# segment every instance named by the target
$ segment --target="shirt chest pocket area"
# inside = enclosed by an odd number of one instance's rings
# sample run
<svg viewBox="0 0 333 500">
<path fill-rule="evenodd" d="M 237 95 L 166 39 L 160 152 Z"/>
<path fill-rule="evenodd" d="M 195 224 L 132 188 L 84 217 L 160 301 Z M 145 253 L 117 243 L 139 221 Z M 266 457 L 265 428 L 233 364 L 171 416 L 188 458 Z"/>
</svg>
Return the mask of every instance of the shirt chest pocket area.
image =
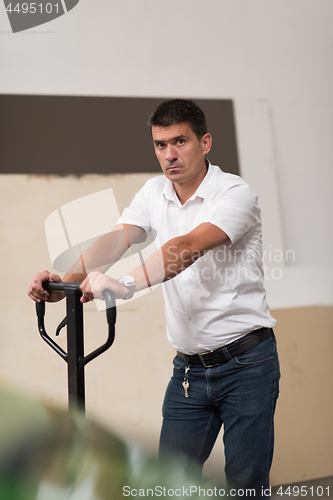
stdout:
<svg viewBox="0 0 333 500">
<path fill-rule="evenodd" d="M 162 206 L 160 210 L 151 208 L 151 216 L 152 227 L 156 230 L 162 245 L 172 238 L 189 233 L 204 221 L 206 216 L 202 199 L 189 200 L 185 205 L 181 206 L 171 200 L 163 200 Z"/>
</svg>

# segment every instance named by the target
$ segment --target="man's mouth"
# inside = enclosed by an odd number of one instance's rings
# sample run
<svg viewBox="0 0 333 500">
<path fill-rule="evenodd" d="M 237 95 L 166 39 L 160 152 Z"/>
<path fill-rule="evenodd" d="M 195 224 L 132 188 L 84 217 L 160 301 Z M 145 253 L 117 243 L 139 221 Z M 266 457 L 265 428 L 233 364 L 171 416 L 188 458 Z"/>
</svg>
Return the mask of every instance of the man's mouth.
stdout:
<svg viewBox="0 0 333 500">
<path fill-rule="evenodd" d="M 179 165 L 172 165 L 166 169 L 169 171 L 174 171 L 179 169 L 182 167 Z"/>
</svg>

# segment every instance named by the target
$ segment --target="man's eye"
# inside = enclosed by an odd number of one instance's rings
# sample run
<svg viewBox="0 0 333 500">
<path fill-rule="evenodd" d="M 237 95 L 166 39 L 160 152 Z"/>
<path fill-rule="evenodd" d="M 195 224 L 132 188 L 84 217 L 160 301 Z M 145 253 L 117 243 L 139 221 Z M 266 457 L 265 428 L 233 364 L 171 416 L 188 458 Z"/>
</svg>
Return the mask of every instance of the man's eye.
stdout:
<svg viewBox="0 0 333 500">
<path fill-rule="evenodd" d="M 184 139 L 180 139 L 176 142 L 181 145 L 185 143 L 185 140 Z"/>
</svg>

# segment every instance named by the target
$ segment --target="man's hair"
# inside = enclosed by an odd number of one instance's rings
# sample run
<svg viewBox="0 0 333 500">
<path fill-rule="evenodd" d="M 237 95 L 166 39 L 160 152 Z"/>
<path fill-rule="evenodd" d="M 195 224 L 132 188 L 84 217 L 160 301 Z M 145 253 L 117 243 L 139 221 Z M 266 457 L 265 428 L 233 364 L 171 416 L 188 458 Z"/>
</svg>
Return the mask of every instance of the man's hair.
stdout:
<svg viewBox="0 0 333 500">
<path fill-rule="evenodd" d="M 167 127 L 173 125 L 177 125 L 181 123 L 188 123 L 193 132 L 194 132 L 199 140 L 207 133 L 207 127 L 205 115 L 201 109 L 193 100 L 187 99 L 173 99 L 161 103 L 155 110 L 149 118 L 148 123 L 151 131 L 152 126 Z"/>
</svg>

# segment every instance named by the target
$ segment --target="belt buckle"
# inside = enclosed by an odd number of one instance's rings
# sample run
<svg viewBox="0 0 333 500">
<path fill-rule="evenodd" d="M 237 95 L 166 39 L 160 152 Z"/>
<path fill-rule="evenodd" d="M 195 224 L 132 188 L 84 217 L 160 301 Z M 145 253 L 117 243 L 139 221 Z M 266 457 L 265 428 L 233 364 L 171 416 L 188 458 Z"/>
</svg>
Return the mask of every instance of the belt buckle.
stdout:
<svg viewBox="0 0 333 500">
<path fill-rule="evenodd" d="M 198 354 L 199 357 L 204 367 L 207 368 L 215 367 L 219 365 L 219 363 L 211 364 L 209 364 L 209 365 L 205 363 L 203 356 L 207 355 L 205 354 L 209 354 L 215 351 L 213 350 L 207 352 Z"/>
</svg>

